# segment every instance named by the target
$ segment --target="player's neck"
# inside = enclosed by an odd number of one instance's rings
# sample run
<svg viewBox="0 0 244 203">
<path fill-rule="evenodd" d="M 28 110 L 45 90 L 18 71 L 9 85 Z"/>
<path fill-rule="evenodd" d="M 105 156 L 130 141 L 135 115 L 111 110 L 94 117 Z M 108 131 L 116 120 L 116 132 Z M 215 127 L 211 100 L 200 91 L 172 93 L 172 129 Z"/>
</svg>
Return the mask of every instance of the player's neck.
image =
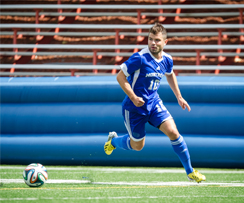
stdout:
<svg viewBox="0 0 244 203">
<path fill-rule="evenodd" d="M 160 60 L 162 57 L 162 52 L 155 54 L 151 53 L 156 59 Z"/>
</svg>

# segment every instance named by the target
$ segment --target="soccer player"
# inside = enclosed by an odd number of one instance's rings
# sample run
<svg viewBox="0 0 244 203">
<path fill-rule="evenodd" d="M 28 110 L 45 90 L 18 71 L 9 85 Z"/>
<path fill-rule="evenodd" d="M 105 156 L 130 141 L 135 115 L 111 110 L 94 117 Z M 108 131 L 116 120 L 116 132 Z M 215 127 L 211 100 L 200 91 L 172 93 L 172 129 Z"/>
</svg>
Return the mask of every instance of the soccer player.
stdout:
<svg viewBox="0 0 244 203">
<path fill-rule="evenodd" d="M 171 56 L 163 51 L 164 46 L 168 43 L 166 30 L 160 23 L 156 23 L 149 31 L 148 42 L 148 47 L 145 48 L 138 52 L 133 54 L 130 58 L 121 65 L 121 69 L 117 76 L 117 80 L 123 90 L 127 94 L 122 104 L 123 115 L 128 134 L 119 137 L 115 132 L 110 132 L 108 136 L 108 141 L 105 143 L 104 148 L 106 154 L 110 155 L 114 149 L 119 148 L 127 150 L 133 150 L 140 151 L 144 147 L 145 141 L 145 125 L 147 122 L 161 131 L 168 136 L 171 142 L 173 149 L 178 156 L 187 174 L 189 180 L 198 182 L 205 181 L 207 178 L 196 170 L 192 168 L 188 149 L 183 137 L 179 133 L 172 117 L 164 105 L 157 92 L 160 85 L 161 78 L 165 75 L 170 86 L 183 110 L 187 108 L 189 112 L 191 109 L 189 105 L 182 96 L 178 85 L 176 77 L 173 71 L 173 61 Z"/>
</svg>

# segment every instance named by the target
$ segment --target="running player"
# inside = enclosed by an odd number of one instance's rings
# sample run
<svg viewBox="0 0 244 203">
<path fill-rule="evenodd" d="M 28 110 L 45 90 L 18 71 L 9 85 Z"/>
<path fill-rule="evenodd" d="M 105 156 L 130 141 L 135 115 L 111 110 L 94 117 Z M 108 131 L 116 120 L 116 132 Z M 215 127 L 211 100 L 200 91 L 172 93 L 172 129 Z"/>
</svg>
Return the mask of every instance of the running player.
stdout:
<svg viewBox="0 0 244 203">
<path fill-rule="evenodd" d="M 138 52 L 133 54 L 130 58 L 121 65 L 121 69 L 117 76 L 117 80 L 123 90 L 127 94 L 122 104 L 123 115 L 128 134 L 121 136 L 117 136 L 116 132 L 109 133 L 107 142 L 105 143 L 104 148 L 106 154 L 110 155 L 115 148 L 121 148 L 127 150 L 133 150 L 140 151 L 144 147 L 145 141 L 145 125 L 148 121 L 153 126 L 157 128 L 169 137 L 173 148 L 185 169 L 189 180 L 198 182 L 205 181 L 206 177 L 193 168 L 192 169 L 190 157 L 187 146 L 183 138 L 179 133 L 172 117 L 164 105 L 157 92 L 160 85 L 160 81 L 164 75 L 165 75 L 170 86 L 183 110 L 187 108 L 189 112 L 191 109 L 189 105 L 182 96 L 177 83 L 176 77 L 173 71 L 173 61 L 171 56 L 163 51 L 164 46 L 168 43 L 166 30 L 160 23 L 156 23 L 149 31 L 148 42 L 148 47 L 145 48 Z"/>
</svg>

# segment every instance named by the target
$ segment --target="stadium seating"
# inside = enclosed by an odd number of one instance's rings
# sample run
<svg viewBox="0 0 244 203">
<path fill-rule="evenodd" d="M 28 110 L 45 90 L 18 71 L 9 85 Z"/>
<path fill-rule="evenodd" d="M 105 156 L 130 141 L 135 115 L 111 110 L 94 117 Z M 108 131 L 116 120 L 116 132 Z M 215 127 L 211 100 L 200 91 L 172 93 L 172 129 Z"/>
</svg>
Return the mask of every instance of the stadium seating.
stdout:
<svg viewBox="0 0 244 203">
<path fill-rule="evenodd" d="M 1 106 L 1 164 L 28 164 L 32 162 L 39 162 L 46 165 L 56 164 L 65 165 L 106 165 L 149 166 L 182 166 L 172 149 L 168 138 L 157 129 L 147 124 L 147 134 L 145 147 L 141 152 L 127 151 L 116 149 L 110 157 L 103 152 L 103 147 L 109 131 L 117 131 L 119 135 L 125 134 L 126 130 L 123 123 L 121 108 L 121 103 L 125 95 L 117 83 L 115 76 L 95 76 L 91 77 L 58 77 L 36 78 L 0 78 Z M 184 97 L 189 103 L 192 109 L 190 113 L 181 109 L 176 100 L 165 79 L 161 83 L 159 94 L 165 105 L 171 113 L 175 120 L 180 133 L 184 136 L 188 145 L 194 167 L 229 167 L 233 168 L 244 167 L 244 127 L 243 123 L 244 113 L 244 77 L 210 77 L 202 76 L 194 77 L 178 76 L 179 86 Z"/>
<path fill-rule="evenodd" d="M 168 2 L 166 6 L 162 1 L 140 1 L 134 4 L 125 1 L 123 5 L 113 2 L 105 1 L 93 2 L 85 1 L 79 4 L 61 4 L 60 0 L 56 5 L 51 1 L 38 1 L 34 4 L 21 3 L 20 5 L 12 4 L 6 1 L 1 7 L 1 16 L 2 20 L 1 31 L 2 44 L 29 44 L 34 46 L 36 44 L 46 44 L 51 47 L 57 44 L 61 44 L 69 45 L 76 44 L 95 45 L 99 44 L 117 45 L 121 44 L 126 45 L 145 45 L 147 42 L 148 28 L 156 21 L 162 22 L 168 30 L 169 41 L 168 45 L 179 45 L 184 47 L 193 44 L 197 46 L 202 45 L 210 44 L 211 46 L 216 45 L 214 49 L 204 50 L 196 49 L 180 52 L 176 49 L 165 49 L 173 56 L 175 65 L 228 65 L 234 66 L 243 65 L 242 52 L 243 48 L 238 48 L 238 45 L 242 45 L 243 39 L 243 11 L 244 5 L 236 3 L 231 4 L 215 1 L 211 4 L 205 4 L 194 2 L 194 5 L 190 0 L 180 1 L 179 5 Z M 16 64 L 65 63 L 77 63 L 106 65 L 104 64 L 117 65 L 128 59 L 129 55 L 139 49 L 124 49 L 106 50 L 89 49 L 83 53 L 69 48 L 66 56 L 67 51 L 62 49 L 55 49 L 51 51 L 46 50 L 42 50 L 36 47 L 28 49 L 22 48 L 6 48 L 2 47 L 0 53 L 2 64 Z M 39 71 L 34 68 L 28 70 L 11 68 L 10 69 L 2 68 L 0 72 L 2 76 L 10 76 L 27 75 L 53 75 L 52 70 Z M 222 69 L 208 70 L 201 71 L 203 73 L 228 73 L 243 74 L 244 69 L 219 71 Z M 200 69 L 190 70 L 184 69 L 184 66 L 175 73 L 201 73 Z M 74 71 L 57 69 L 57 73 L 53 76 L 66 75 L 68 71 L 74 76 Z M 111 70 L 99 70 L 95 66 L 94 69 L 86 72 L 90 73 L 111 73 Z M 220 49 L 219 45 L 235 45 L 236 47 L 230 50 Z M 112 74 L 116 73 L 116 69 L 112 69 Z M 79 70 L 81 75 L 86 71 Z"/>
</svg>

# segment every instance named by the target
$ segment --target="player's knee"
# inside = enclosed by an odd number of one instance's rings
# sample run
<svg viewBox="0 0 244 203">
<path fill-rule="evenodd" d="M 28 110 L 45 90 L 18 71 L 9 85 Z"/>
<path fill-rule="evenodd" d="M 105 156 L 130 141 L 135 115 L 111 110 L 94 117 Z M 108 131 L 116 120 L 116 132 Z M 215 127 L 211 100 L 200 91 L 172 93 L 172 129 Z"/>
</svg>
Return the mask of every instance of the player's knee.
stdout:
<svg viewBox="0 0 244 203">
<path fill-rule="evenodd" d="M 179 133 L 177 129 L 170 129 L 167 134 L 168 137 L 172 140 L 174 140 L 178 138 L 179 137 Z"/>
<path fill-rule="evenodd" d="M 143 148 L 143 146 L 133 146 L 132 148 L 136 151 L 141 151 Z"/>
<path fill-rule="evenodd" d="M 170 119 L 166 121 L 161 124 L 159 128 L 162 132 L 170 138 L 170 140 L 174 140 L 178 138 L 179 137 L 179 133 L 173 119 Z"/>
<path fill-rule="evenodd" d="M 141 151 L 143 148 L 145 144 L 145 140 L 144 139 L 140 141 L 138 141 L 138 142 L 131 139 L 130 142 L 130 144 L 132 148 L 133 149 L 137 151 Z"/>
</svg>

